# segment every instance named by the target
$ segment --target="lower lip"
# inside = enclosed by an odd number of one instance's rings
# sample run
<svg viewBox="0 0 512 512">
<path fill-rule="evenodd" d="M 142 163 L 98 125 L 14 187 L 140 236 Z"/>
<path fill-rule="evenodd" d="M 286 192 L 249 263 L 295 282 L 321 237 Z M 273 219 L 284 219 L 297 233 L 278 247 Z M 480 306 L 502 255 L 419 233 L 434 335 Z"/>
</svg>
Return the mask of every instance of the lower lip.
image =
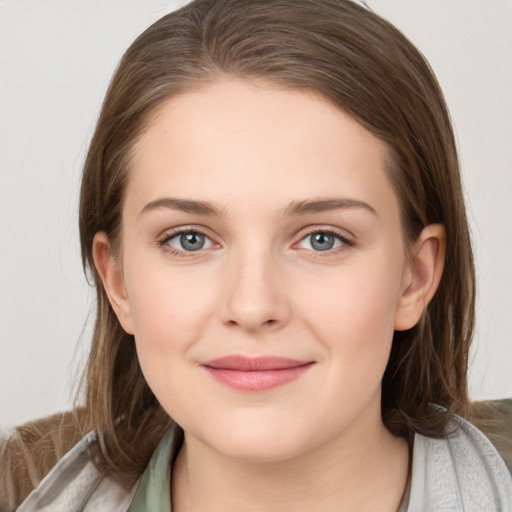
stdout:
<svg viewBox="0 0 512 512">
<path fill-rule="evenodd" d="M 245 391 L 265 391 L 279 387 L 295 380 L 302 376 L 314 363 L 309 363 L 299 366 L 281 369 L 269 370 L 246 371 L 238 370 L 226 369 L 203 366 L 214 379 L 223 384 L 233 389 Z"/>
</svg>

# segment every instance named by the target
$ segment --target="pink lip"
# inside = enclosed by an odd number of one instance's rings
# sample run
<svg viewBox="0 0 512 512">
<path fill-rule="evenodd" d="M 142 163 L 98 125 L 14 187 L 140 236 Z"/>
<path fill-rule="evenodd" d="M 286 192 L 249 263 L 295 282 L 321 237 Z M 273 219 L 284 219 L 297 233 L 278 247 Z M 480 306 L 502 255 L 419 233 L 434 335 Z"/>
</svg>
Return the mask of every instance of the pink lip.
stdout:
<svg viewBox="0 0 512 512">
<path fill-rule="evenodd" d="M 201 365 L 214 378 L 219 382 L 232 388 L 245 391 L 263 391 L 275 388 L 297 379 L 315 363 L 311 361 L 301 361 L 287 358 L 275 357 L 260 357 L 252 358 L 236 355 L 219 358 L 206 362 Z"/>
</svg>

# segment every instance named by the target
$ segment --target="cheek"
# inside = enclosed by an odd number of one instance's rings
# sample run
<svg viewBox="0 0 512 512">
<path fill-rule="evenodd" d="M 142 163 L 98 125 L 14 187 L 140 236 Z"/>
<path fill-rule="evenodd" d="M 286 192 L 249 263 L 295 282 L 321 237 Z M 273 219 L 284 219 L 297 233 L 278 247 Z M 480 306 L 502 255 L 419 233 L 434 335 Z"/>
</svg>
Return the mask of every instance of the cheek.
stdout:
<svg viewBox="0 0 512 512">
<path fill-rule="evenodd" d="M 364 372 L 367 367 L 374 367 L 384 371 L 389 355 L 394 329 L 394 321 L 401 282 L 401 265 L 389 261 L 387 266 L 379 257 L 364 264 L 356 265 L 333 272 L 329 279 L 324 279 L 324 286 L 320 288 L 311 284 L 308 304 L 303 304 L 302 310 L 308 312 L 306 318 L 308 328 L 315 331 L 316 337 L 322 341 L 331 356 L 351 372 L 358 368 Z M 296 295 L 303 297 L 307 294 L 303 292 Z"/>
<path fill-rule="evenodd" d="M 190 377 L 190 365 L 187 359 L 190 349 L 202 336 L 210 320 L 212 313 L 212 287 L 199 286 L 201 276 L 191 277 L 186 271 L 170 272 L 168 268 L 152 265 L 136 275 L 144 275 L 143 279 L 128 281 L 128 290 L 133 321 L 135 342 L 140 365 L 146 381 L 165 410 L 172 416 L 182 417 L 186 407 L 182 404 L 183 398 L 201 391 L 193 389 L 195 384 Z"/>
<path fill-rule="evenodd" d="M 186 355 L 188 349 L 201 337 L 213 314 L 215 305 L 214 294 L 215 284 L 210 277 L 203 275 L 197 269 L 193 272 L 185 267 L 176 269 L 164 263 L 140 264 L 133 258 L 132 268 L 126 268 L 126 285 L 133 322 L 135 339 L 140 362 L 145 374 L 149 372 L 168 372 L 168 363 L 179 356 Z"/>
</svg>

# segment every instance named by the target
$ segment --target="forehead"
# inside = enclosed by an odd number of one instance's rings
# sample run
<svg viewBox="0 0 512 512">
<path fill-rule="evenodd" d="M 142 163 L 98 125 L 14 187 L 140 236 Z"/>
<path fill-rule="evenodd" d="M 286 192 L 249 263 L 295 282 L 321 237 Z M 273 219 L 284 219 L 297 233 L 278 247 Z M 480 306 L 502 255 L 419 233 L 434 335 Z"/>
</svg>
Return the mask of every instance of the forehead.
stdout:
<svg viewBox="0 0 512 512">
<path fill-rule="evenodd" d="M 201 199 L 228 204 L 239 200 L 247 203 L 263 201 L 276 206 L 310 197 L 334 195 L 353 196 L 379 196 L 385 191 L 396 203 L 385 168 L 388 153 L 386 145 L 349 116 L 321 96 L 309 92 L 280 88 L 264 83 L 230 79 L 210 84 L 173 97 L 161 105 L 151 116 L 143 133 L 133 148 L 126 201 L 136 200 L 140 207 L 159 196 L 186 197 L 197 196 Z"/>
</svg>

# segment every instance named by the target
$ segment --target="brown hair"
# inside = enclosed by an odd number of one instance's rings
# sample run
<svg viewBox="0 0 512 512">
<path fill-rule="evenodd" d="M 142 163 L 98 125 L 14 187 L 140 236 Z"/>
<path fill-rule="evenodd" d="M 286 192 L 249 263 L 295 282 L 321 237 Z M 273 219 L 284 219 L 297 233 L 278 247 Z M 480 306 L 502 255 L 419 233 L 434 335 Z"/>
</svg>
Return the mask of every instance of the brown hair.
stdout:
<svg viewBox="0 0 512 512">
<path fill-rule="evenodd" d="M 440 87 L 424 57 L 396 28 L 369 10 L 349 0 L 198 0 L 160 19 L 137 38 L 124 55 L 107 92 L 84 167 L 80 203 L 80 230 L 84 268 L 92 275 L 97 291 L 97 314 L 90 357 L 84 379 L 86 392 L 84 428 L 97 431 L 100 448 L 98 467 L 128 485 L 141 474 L 160 437 L 172 422 L 148 387 L 138 363 L 133 337 L 123 331 L 110 305 L 92 261 L 92 244 L 95 233 L 104 230 L 115 248 L 119 239 L 123 195 L 128 175 L 131 150 L 147 123 L 148 117 L 169 97 L 222 76 L 264 80 L 284 87 L 316 91 L 343 110 L 387 144 L 390 150 L 389 174 L 400 201 L 405 240 L 411 244 L 426 224 L 442 223 L 448 232 L 445 271 L 438 290 L 416 328 L 395 333 L 389 363 L 383 379 L 382 414 L 385 425 L 395 434 L 407 436 L 415 432 L 434 437 L 442 435 L 453 413 L 466 414 L 468 409 L 467 382 L 468 351 L 474 324 L 474 270 L 453 131 Z"/>
</svg>

